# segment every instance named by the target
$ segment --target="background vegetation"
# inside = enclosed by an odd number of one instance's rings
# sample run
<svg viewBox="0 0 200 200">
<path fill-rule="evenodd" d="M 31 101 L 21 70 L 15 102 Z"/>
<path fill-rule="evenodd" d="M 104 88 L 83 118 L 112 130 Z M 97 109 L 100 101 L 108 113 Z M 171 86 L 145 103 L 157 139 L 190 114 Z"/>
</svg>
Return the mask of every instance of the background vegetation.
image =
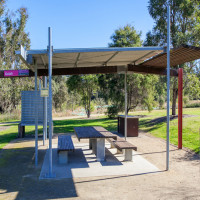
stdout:
<svg viewBox="0 0 200 200">
<path fill-rule="evenodd" d="M 53 105 L 55 113 L 61 112 L 65 115 L 71 115 L 75 114 L 82 115 L 87 114 L 88 119 L 92 112 L 101 113 L 105 111 L 110 118 L 116 117 L 118 113 L 124 110 L 124 74 L 104 74 L 102 75 L 59 76 L 54 77 L 52 82 L 53 92 Z M 171 7 L 171 46 L 175 47 L 184 44 L 200 46 L 200 2 L 196 0 L 149 0 L 148 12 L 154 20 L 155 24 L 151 31 L 147 33 L 145 41 L 141 41 L 141 32 L 137 30 L 130 24 L 125 25 L 116 30 L 111 37 L 112 42 L 107 45 L 110 47 L 130 47 L 166 45 L 166 18 L 167 2 L 169 2 Z M 137 115 L 137 110 L 142 110 L 143 114 L 148 116 L 140 121 L 140 128 L 151 133 L 156 136 L 164 138 L 166 129 L 164 121 L 160 121 L 156 124 L 152 122 L 153 119 L 165 116 L 165 111 L 155 110 L 165 108 L 166 100 L 166 77 L 162 76 L 133 74 L 127 76 L 128 103 L 127 107 L 128 113 L 133 112 Z M 21 44 L 28 50 L 31 42 L 26 27 L 28 16 L 26 8 L 19 8 L 16 12 L 12 13 L 6 9 L 6 1 L 2 0 L 0 2 L 0 66 L 1 70 L 10 69 L 24 69 L 25 67 L 15 54 L 15 50 L 19 50 Z M 21 90 L 33 90 L 34 82 L 33 78 L 10 78 L 8 79 L 0 79 L 0 112 L 1 114 L 0 121 L 20 119 Z M 184 107 L 199 107 L 200 91 L 200 63 L 198 59 L 197 61 L 183 64 L 174 68 L 183 68 L 184 72 Z M 196 151 L 198 144 L 199 110 L 189 109 L 184 111 L 193 115 L 198 115 L 196 118 L 184 118 L 184 145 Z M 100 125 L 112 130 L 116 130 L 116 119 L 98 119 L 100 120 L 64 121 L 57 121 L 55 128 L 56 132 L 63 131 L 63 126 L 68 131 L 72 131 L 71 127 L 77 124 Z M 177 77 L 171 78 L 171 97 L 172 115 L 176 115 L 177 96 L 178 92 L 177 81 Z M 2 146 L 16 136 L 17 126 L 12 126 L 11 128 L 1 131 L 0 138 Z M 177 118 L 171 121 L 171 142 L 177 145 Z M 27 131 L 31 133 L 33 128 L 29 127 Z M 150 116 L 147 111 L 151 111 Z"/>
</svg>

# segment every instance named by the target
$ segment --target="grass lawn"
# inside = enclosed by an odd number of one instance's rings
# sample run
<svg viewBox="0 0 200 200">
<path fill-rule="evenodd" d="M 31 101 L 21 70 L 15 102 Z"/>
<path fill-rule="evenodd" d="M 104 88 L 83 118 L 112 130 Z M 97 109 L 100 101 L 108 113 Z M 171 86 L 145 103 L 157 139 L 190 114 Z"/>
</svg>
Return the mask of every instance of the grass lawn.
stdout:
<svg viewBox="0 0 200 200">
<path fill-rule="evenodd" d="M 183 114 L 186 115 L 195 115 L 192 117 L 184 117 L 183 120 L 183 146 L 188 148 L 198 153 L 200 149 L 200 137 L 199 133 L 200 125 L 200 108 L 184 108 L 183 110 Z M 165 119 L 161 118 L 167 115 L 165 110 L 156 110 L 150 113 L 142 111 L 141 112 L 137 112 L 136 114 L 141 115 L 147 115 L 147 117 L 143 118 L 140 119 L 140 126 L 139 124 L 140 129 L 148 132 L 157 137 L 161 138 L 166 139 L 166 117 Z M 170 121 L 170 143 L 177 145 L 178 145 L 178 119 L 176 118 Z M 161 119 L 156 120 L 154 119 L 159 118 Z"/>
<path fill-rule="evenodd" d="M 185 108 L 183 114 L 191 115 L 197 115 L 194 117 L 187 117 L 183 118 L 183 146 L 188 148 L 196 152 L 199 152 L 199 148 L 200 140 L 199 142 L 200 114 L 200 108 Z M 140 118 L 139 123 L 140 123 L 139 128 L 144 131 L 146 131 L 157 137 L 161 138 L 166 139 L 166 120 L 165 118 L 166 114 L 166 110 L 155 110 L 150 113 L 146 111 L 140 111 L 129 114 L 140 115 L 144 115 L 145 117 Z M 73 127 L 80 126 L 101 126 L 111 131 L 117 131 L 117 119 L 97 118 L 99 119 L 79 119 L 57 120 L 54 121 L 54 133 L 62 133 L 73 132 Z M 0 149 L 4 147 L 8 142 L 17 137 L 18 125 L 14 124 L 9 128 L 0 132 Z M 170 143 L 177 145 L 178 143 L 178 138 L 177 134 L 178 130 L 178 119 L 176 118 L 170 121 Z M 26 126 L 26 134 L 30 134 L 34 135 L 34 126 Z M 39 127 L 39 134 L 42 134 L 42 127 Z"/>
</svg>

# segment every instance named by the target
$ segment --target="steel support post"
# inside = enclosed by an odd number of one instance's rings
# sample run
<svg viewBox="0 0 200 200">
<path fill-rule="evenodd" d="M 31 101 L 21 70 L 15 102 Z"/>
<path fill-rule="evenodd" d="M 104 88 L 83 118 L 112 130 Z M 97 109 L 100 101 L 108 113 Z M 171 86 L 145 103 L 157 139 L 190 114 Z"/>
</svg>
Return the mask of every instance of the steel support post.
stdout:
<svg viewBox="0 0 200 200">
<path fill-rule="evenodd" d="M 124 130 L 125 136 L 125 140 L 127 140 L 127 69 L 126 68 L 125 73 L 124 77 L 125 75 L 124 81 L 125 89 L 124 87 L 125 99 L 125 120 L 124 118 L 125 121 L 124 126 L 125 132 Z"/>
<path fill-rule="evenodd" d="M 170 5 L 168 5 L 167 12 L 167 133 L 166 150 L 166 170 L 169 170 L 169 136 L 170 120 Z"/>
<path fill-rule="evenodd" d="M 49 26 L 48 33 L 48 64 L 49 82 L 49 102 L 48 100 L 49 106 L 48 114 L 49 118 L 49 172 L 48 177 L 51 178 L 53 177 L 52 168 L 52 32 L 50 27 Z"/>
<path fill-rule="evenodd" d="M 47 97 L 43 97 L 43 145 L 45 145 L 45 141 L 47 138 Z M 43 77 L 43 88 L 46 88 L 47 82 L 47 78 L 45 77 Z"/>
<path fill-rule="evenodd" d="M 182 105 L 183 91 L 183 70 L 184 69 L 180 68 L 178 70 L 178 149 L 182 149 L 182 113 L 183 109 Z"/>
<path fill-rule="evenodd" d="M 35 166 L 39 165 L 38 164 L 38 112 L 37 97 L 37 62 L 36 60 L 35 67 Z"/>
<path fill-rule="evenodd" d="M 47 141 L 47 126 L 48 120 L 47 116 L 48 112 L 47 105 L 47 99 L 49 98 L 45 97 L 44 98 L 44 107 L 45 111 L 44 109 L 45 113 L 44 111 L 45 115 L 44 117 L 45 125 L 45 138 Z M 44 87 L 47 88 L 47 78 L 45 75 L 44 82 Z"/>
</svg>

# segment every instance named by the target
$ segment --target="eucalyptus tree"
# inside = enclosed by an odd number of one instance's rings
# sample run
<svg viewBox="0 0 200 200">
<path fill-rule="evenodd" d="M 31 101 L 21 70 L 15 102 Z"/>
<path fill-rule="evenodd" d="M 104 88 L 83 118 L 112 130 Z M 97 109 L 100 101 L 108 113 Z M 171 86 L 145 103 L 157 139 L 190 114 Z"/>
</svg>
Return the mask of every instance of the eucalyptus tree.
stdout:
<svg viewBox="0 0 200 200">
<path fill-rule="evenodd" d="M 67 80 L 67 84 L 69 92 L 69 93 L 75 91 L 73 92 L 77 92 L 81 97 L 81 100 L 82 104 L 84 107 L 88 118 L 90 118 L 91 112 L 91 105 L 92 97 L 97 90 L 98 89 L 98 85 L 97 76 L 95 75 L 71 75 Z"/>
<path fill-rule="evenodd" d="M 24 68 L 23 64 L 19 60 L 15 55 L 15 51 L 20 49 L 20 44 L 24 46 L 26 49 L 30 49 L 30 41 L 28 33 L 26 33 L 25 28 L 27 22 L 28 16 L 26 8 L 19 8 L 16 12 L 12 13 L 6 10 L 6 1 L 2 0 L 0 2 L 0 66 L 1 70 L 9 69 L 13 69 Z M 24 89 L 31 88 L 33 84 L 30 83 L 32 79 L 28 78 L 23 78 L 23 80 L 18 78 L 12 78 L 8 79 L 0 79 L 0 91 L 1 89 L 0 98 L 0 111 L 3 112 L 13 110 L 20 101 L 20 91 Z"/>
<path fill-rule="evenodd" d="M 200 27 L 200 21 L 199 14 L 200 2 L 197 0 L 149 0 L 149 4 L 148 7 L 149 13 L 154 20 L 155 24 L 152 31 L 147 33 L 147 37 L 144 43 L 145 46 L 152 45 L 158 45 L 165 46 L 167 42 L 167 7 L 169 3 L 171 12 L 170 14 L 171 32 L 171 44 L 174 48 L 179 46 L 182 44 L 186 44 L 200 46 L 200 37 L 199 33 Z M 171 78 L 172 92 L 172 115 L 176 115 L 176 102 L 178 93 L 177 82 L 177 78 Z M 175 66 L 175 68 L 183 67 L 185 72 L 188 71 L 185 69 L 186 65 L 181 66 Z"/>
<path fill-rule="evenodd" d="M 153 109 L 154 101 L 155 86 L 154 82 L 157 82 L 157 77 L 151 75 L 131 74 L 127 74 L 127 97 L 128 95 L 127 104 L 127 111 L 133 110 L 139 105 L 147 108 L 149 111 Z M 98 79 L 101 90 L 105 100 L 111 104 L 111 107 L 108 107 L 108 116 L 113 117 L 119 112 L 124 110 L 124 75 L 120 74 L 108 74 L 104 75 L 99 75 Z M 118 29 L 117 29 L 111 37 L 112 42 L 109 43 L 109 47 L 137 47 L 142 46 L 141 33 L 136 31 L 134 27 L 130 25 L 127 25 Z"/>
</svg>

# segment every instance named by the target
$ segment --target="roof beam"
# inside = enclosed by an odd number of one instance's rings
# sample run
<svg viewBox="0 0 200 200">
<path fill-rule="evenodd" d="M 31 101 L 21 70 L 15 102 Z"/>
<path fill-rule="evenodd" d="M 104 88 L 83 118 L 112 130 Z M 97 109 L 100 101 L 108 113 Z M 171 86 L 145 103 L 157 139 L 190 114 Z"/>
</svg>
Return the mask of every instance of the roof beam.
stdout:
<svg viewBox="0 0 200 200">
<path fill-rule="evenodd" d="M 106 66 L 108 62 L 114 58 L 119 52 L 120 51 L 116 52 L 115 52 L 109 59 L 102 64 L 105 66 Z"/>
<path fill-rule="evenodd" d="M 80 57 L 80 53 L 78 53 L 74 66 L 74 68 L 76 68 Z"/>
<path fill-rule="evenodd" d="M 166 68 L 158 68 L 150 66 L 150 67 L 145 66 L 141 65 L 128 65 L 128 69 L 129 73 L 130 71 L 132 72 L 146 74 L 150 74 L 163 75 L 167 75 L 167 71 Z M 171 69 L 170 71 L 170 75 L 173 76 L 178 76 L 178 73 L 176 69 Z"/>
<path fill-rule="evenodd" d="M 46 69 L 46 63 L 44 59 L 43 55 L 40 55 L 42 61 L 44 66 L 45 66 Z"/>
<path fill-rule="evenodd" d="M 152 51 L 139 58 L 131 62 L 130 64 L 134 64 L 134 66 L 136 62 L 140 60 L 153 53 L 155 51 Z"/>
<path fill-rule="evenodd" d="M 52 74 L 55 75 L 72 75 L 89 74 L 104 74 L 113 73 L 117 73 L 117 66 L 111 66 L 107 67 L 103 66 L 101 67 L 87 67 L 71 68 L 62 68 L 52 69 Z M 48 72 L 47 69 L 38 69 L 38 76 L 48 76 Z"/>
<path fill-rule="evenodd" d="M 52 74 L 55 75 L 69 75 L 88 74 L 101 74 L 118 73 L 118 69 L 117 71 L 118 66 L 104 66 L 100 67 L 90 67 L 72 68 L 61 68 L 53 69 Z M 136 65 L 128 65 L 128 72 L 140 73 L 145 74 L 151 74 L 162 75 L 166 75 L 166 68 L 157 68 L 147 67 L 140 65 L 134 66 Z M 48 69 L 38 69 L 38 76 L 48 76 Z M 171 69 L 171 76 L 178 76 L 178 74 L 177 70 L 173 69 Z M 0 70 L 0 78 L 10 78 L 8 77 L 4 77 L 4 70 Z M 34 75 L 34 71 L 33 73 L 30 69 L 29 72 L 29 77 L 35 76 Z M 16 76 L 19 77 L 24 77 L 22 76 Z"/>
<path fill-rule="evenodd" d="M 117 68 L 117 66 L 103 66 L 101 67 L 88 67 L 70 68 L 61 68 L 53 69 L 52 74 L 55 75 L 70 75 L 89 74 L 101 74 L 118 73 Z M 145 67 L 141 65 L 137 66 L 133 65 L 128 65 L 128 72 L 140 73 L 145 74 L 166 75 L 166 69 L 164 68 L 159 68 Z M 48 73 L 47 69 L 38 69 L 38 76 L 47 76 L 48 74 Z M 178 72 L 174 69 L 171 69 L 171 76 L 178 76 Z"/>
</svg>

